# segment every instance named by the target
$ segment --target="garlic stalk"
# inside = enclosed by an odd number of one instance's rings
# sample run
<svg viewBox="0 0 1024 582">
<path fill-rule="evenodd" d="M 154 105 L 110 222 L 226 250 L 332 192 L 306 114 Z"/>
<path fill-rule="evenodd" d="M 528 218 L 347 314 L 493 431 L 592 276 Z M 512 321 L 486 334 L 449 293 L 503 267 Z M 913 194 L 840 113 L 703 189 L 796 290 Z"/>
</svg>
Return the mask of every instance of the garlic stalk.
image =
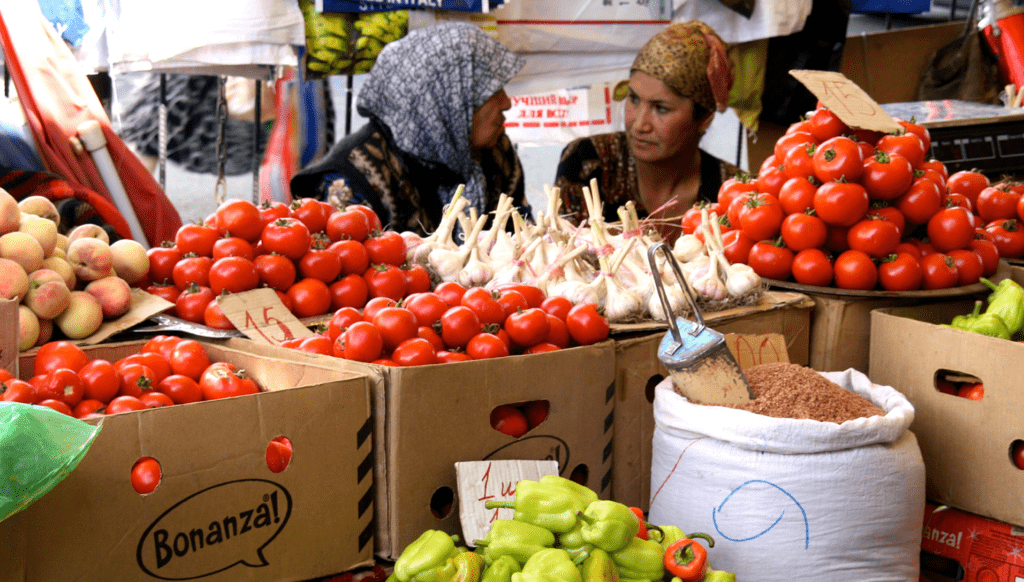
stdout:
<svg viewBox="0 0 1024 582">
<path fill-rule="evenodd" d="M 701 296 L 711 300 L 717 301 L 725 299 L 728 295 L 728 291 L 720 275 L 719 255 L 715 253 L 710 256 L 709 267 L 706 273 L 695 281 L 693 285 L 694 292 Z"/>
<path fill-rule="evenodd" d="M 730 264 L 724 253 L 724 241 L 722 236 L 720 223 L 714 213 L 709 214 L 711 225 L 711 233 L 716 254 L 720 265 L 723 269 L 726 286 L 728 293 L 737 299 L 745 296 L 759 288 L 761 284 L 761 278 L 749 265 L 741 263 Z"/>
<path fill-rule="evenodd" d="M 465 265 L 475 244 L 470 241 L 475 241 L 485 221 L 484 217 L 480 217 L 467 237 L 467 244 L 460 247 L 449 248 L 440 246 L 432 250 L 427 257 L 427 263 L 438 275 L 442 281 L 455 281 L 458 277 L 460 272 Z"/>
<path fill-rule="evenodd" d="M 419 245 L 407 252 L 407 260 L 416 264 L 427 265 L 428 257 L 433 250 L 440 247 L 452 249 L 458 248 L 452 238 L 455 221 L 469 203 L 466 199 L 461 196 L 464 186 L 460 185 L 451 202 L 446 209 L 436 230 L 425 238 Z"/>
</svg>

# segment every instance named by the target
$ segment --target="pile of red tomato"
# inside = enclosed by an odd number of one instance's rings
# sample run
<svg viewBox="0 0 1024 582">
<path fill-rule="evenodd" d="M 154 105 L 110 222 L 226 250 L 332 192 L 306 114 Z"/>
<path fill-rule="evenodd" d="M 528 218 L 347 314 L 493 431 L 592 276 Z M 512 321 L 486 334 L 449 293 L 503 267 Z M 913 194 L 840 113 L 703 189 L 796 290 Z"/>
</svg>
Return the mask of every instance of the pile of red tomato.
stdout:
<svg viewBox="0 0 1024 582">
<path fill-rule="evenodd" d="M 211 362 L 205 346 L 198 341 L 159 334 L 143 344 L 139 353 L 129 355 L 113 362 L 103 359 L 91 359 L 82 348 L 66 340 L 54 341 L 41 345 L 35 357 L 33 375 L 28 381 L 17 379 L 8 371 L 0 369 L 0 400 L 41 405 L 80 419 L 119 413 L 257 393 L 261 388 L 243 370 L 228 362 Z"/>
<path fill-rule="evenodd" d="M 286 340 L 281 346 L 319 354 L 389 366 L 411 366 L 494 358 L 518 354 L 531 354 L 553 351 L 576 345 L 590 345 L 607 339 L 610 330 L 609 323 L 593 303 L 572 304 L 568 299 L 556 296 L 546 297 L 539 287 L 523 284 L 510 284 L 493 291 L 478 287 L 466 288 L 455 282 L 443 282 L 432 291 L 415 293 L 399 301 L 385 297 L 371 298 L 362 310 L 346 306 L 335 311 L 325 329 L 311 337 Z"/>
<path fill-rule="evenodd" d="M 227 199 L 206 220 L 181 226 L 174 239 L 150 250 L 149 283 L 144 290 L 175 303 L 175 314 L 183 319 L 221 329 L 234 329 L 217 305 L 216 298 L 223 293 L 235 293 L 265 287 L 273 288 L 287 308 L 300 318 L 324 315 L 343 307 L 361 307 L 372 297 L 399 299 L 410 293 L 430 290 L 430 276 L 421 265 L 406 265 L 406 244 L 400 233 L 383 230 L 380 220 L 372 209 L 361 205 L 351 205 L 341 210 L 314 198 L 296 199 L 289 205 L 279 202 L 265 202 L 259 205 L 242 199 Z"/>
<path fill-rule="evenodd" d="M 949 175 L 944 163 L 925 157 L 931 146 L 928 129 L 912 121 L 898 120 L 904 131 L 888 134 L 850 128 L 820 103 L 809 117 L 791 125 L 777 142 L 755 178 L 737 177 L 723 183 L 716 201 L 707 208 L 721 216 L 726 256 L 733 263 L 748 263 L 762 278 L 846 289 L 904 291 L 947 288 L 971 284 L 996 272 L 1000 257 L 1017 258 L 1024 256 L 1024 207 L 1024 186 L 1007 181 L 992 183 L 978 171 L 962 171 Z M 699 206 L 682 217 L 683 231 L 701 236 Z"/>
</svg>

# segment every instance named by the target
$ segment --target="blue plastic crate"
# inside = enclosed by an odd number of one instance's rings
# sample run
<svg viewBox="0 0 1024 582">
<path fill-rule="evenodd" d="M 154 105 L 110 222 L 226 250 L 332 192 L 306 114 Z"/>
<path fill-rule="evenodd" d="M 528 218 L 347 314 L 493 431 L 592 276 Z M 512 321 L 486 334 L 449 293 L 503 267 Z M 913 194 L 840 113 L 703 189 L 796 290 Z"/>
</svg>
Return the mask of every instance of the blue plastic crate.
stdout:
<svg viewBox="0 0 1024 582">
<path fill-rule="evenodd" d="M 930 0 L 852 0 L 851 4 L 852 12 L 857 13 L 869 12 L 884 13 L 917 14 L 930 11 L 931 5 Z"/>
</svg>

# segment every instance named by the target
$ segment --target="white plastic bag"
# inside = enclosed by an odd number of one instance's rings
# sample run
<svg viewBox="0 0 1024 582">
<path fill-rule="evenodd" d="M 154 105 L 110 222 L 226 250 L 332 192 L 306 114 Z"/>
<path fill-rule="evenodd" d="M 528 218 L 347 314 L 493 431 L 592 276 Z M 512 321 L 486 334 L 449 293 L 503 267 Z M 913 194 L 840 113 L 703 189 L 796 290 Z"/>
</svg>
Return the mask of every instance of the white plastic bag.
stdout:
<svg viewBox="0 0 1024 582">
<path fill-rule="evenodd" d="M 679 526 L 684 532 L 705 532 L 717 540 L 708 557 L 714 568 L 734 572 L 739 580 L 790 582 L 800 580 L 917 581 L 925 492 L 925 468 L 915 436 L 909 430 L 915 409 L 903 395 L 891 387 L 875 385 L 862 373 L 853 369 L 821 375 L 871 401 L 887 413 L 883 416 L 857 419 L 840 424 L 801 419 L 779 419 L 732 408 L 692 404 L 673 390 L 671 377 L 659 384 L 655 392 L 650 523 Z"/>
</svg>

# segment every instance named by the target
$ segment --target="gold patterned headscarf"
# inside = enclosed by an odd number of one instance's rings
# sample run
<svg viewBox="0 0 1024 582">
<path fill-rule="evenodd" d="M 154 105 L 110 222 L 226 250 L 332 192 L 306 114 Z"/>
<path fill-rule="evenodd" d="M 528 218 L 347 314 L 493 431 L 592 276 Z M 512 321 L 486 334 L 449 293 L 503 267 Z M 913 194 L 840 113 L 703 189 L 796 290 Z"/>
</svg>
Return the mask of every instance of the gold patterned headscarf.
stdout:
<svg viewBox="0 0 1024 582">
<path fill-rule="evenodd" d="M 728 94 L 734 80 L 735 74 L 727 53 L 726 45 L 712 28 L 699 21 L 673 23 L 651 38 L 639 52 L 631 68 L 631 72 L 641 71 L 658 79 L 683 96 L 687 97 L 710 111 L 724 111 L 728 104 Z"/>
</svg>

